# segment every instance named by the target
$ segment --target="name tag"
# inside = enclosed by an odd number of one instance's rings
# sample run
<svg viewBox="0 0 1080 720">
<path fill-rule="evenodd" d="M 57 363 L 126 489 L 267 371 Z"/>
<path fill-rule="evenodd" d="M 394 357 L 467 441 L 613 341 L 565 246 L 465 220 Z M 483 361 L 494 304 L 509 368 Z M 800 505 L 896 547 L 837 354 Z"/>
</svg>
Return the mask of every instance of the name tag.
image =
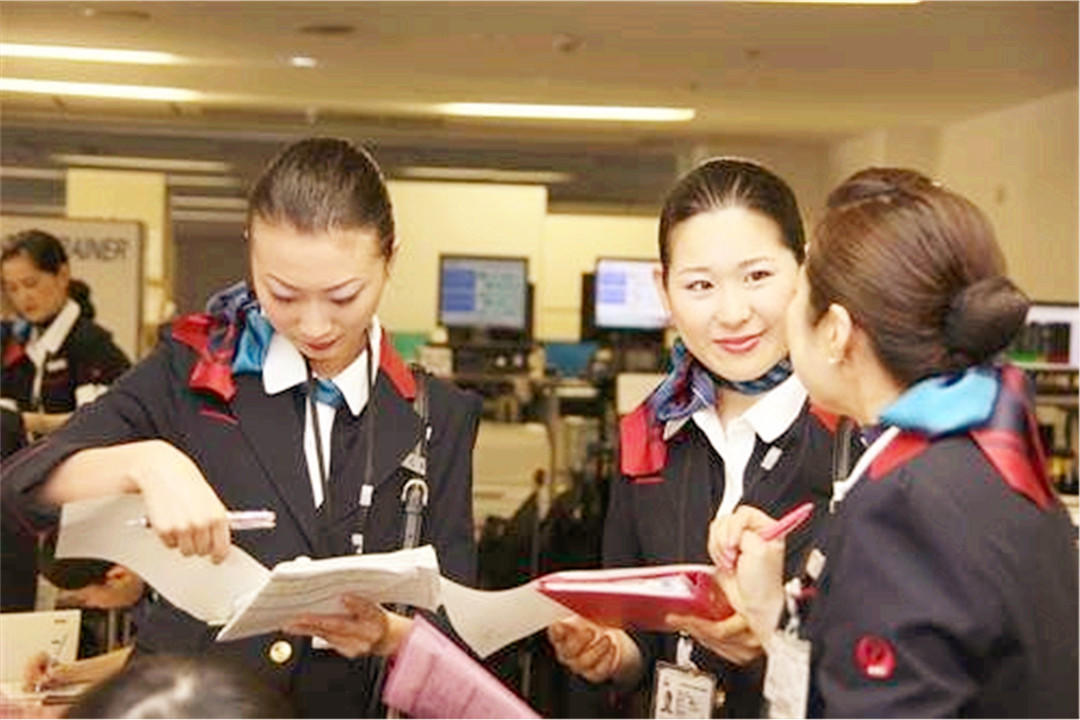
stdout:
<svg viewBox="0 0 1080 720">
<path fill-rule="evenodd" d="M 717 698 L 717 680 L 714 675 L 688 667 L 683 667 L 659 661 L 656 665 L 656 679 L 653 696 L 653 711 L 651 716 L 655 718 L 710 718 Z"/>
<path fill-rule="evenodd" d="M 769 640 L 767 666 L 763 694 L 767 702 L 769 718 L 806 718 L 810 676 L 810 643 L 797 637 L 794 633 L 777 630 Z"/>
<path fill-rule="evenodd" d="M 65 370 L 68 368 L 68 361 L 63 357 L 50 360 L 45 363 L 45 371 L 50 373 Z"/>
</svg>

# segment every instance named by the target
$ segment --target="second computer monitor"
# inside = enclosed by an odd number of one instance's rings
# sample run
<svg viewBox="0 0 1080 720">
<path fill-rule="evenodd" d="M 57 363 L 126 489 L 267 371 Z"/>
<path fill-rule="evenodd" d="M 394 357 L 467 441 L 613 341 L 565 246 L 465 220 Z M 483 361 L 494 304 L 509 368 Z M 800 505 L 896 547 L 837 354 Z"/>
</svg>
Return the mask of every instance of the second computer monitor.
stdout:
<svg viewBox="0 0 1080 720">
<path fill-rule="evenodd" d="M 601 258 L 597 261 L 594 284 L 595 309 L 594 322 L 598 329 L 638 331 L 657 331 L 667 327 L 668 320 L 659 296 L 654 279 L 654 271 L 660 268 L 659 260 Z"/>
<path fill-rule="evenodd" d="M 528 267 L 526 258 L 512 257 L 441 255 L 440 262 L 438 323 L 449 329 L 465 329 L 483 334 L 505 331 L 528 336 Z"/>
</svg>

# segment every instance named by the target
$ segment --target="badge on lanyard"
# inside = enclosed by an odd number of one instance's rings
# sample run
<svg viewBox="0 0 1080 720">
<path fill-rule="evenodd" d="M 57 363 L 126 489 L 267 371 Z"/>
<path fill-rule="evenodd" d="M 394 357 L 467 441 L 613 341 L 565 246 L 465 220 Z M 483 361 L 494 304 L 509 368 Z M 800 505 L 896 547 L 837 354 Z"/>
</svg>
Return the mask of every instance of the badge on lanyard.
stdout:
<svg viewBox="0 0 1080 720">
<path fill-rule="evenodd" d="M 694 642 L 686 634 L 680 634 L 676 653 L 677 665 L 661 661 L 656 663 L 652 718 L 711 718 L 717 697 L 717 679 L 715 675 L 699 670 L 690 658 Z"/>
<path fill-rule="evenodd" d="M 767 663 L 763 694 L 767 705 L 767 718 L 806 718 L 810 677 L 810 643 L 798 636 L 799 618 L 796 598 L 801 594 L 802 586 L 800 578 L 792 578 L 785 586 L 786 603 L 790 619 L 785 628 L 776 630 L 766 642 Z"/>
</svg>

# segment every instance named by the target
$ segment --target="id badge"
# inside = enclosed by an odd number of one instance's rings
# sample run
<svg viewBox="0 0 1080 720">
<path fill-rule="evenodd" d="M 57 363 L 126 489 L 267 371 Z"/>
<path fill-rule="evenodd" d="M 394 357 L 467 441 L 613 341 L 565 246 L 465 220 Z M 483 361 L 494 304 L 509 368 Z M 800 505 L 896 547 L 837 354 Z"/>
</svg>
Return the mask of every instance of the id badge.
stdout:
<svg viewBox="0 0 1080 720">
<path fill-rule="evenodd" d="M 806 718 L 810 676 L 810 643 L 789 632 L 777 631 L 769 641 L 767 665 L 763 694 L 767 702 L 769 718 Z"/>
<path fill-rule="evenodd" d="M 716 695 L 717 678 L 712 674 L 687 667 L 683 667 L 665 662 L 657 662 L 656 667 L 656 679 L 653 695 L 653 718 L 711 718 Z"/>
</svg>

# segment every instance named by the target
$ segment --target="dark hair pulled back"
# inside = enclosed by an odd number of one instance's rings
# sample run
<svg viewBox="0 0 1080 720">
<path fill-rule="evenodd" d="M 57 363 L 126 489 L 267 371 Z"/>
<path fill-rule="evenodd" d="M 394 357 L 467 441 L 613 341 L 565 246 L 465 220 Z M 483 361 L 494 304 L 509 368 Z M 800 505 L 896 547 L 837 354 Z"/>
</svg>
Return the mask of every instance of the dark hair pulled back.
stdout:
<svg viewBox="0 0 1080 720">
<path fill-rule="evenodd" d="M 987 218 L 973 203 L 915 171 L 895 168 L 870 168 L 852 175 L 829 195 L 826 213 L 816 230 L 806 264 L 813 322 L 817 322 L 833 302 L 844 306 L 869 337 L 874 349 L 889 372 L 905 386 L 934 375 L 955 371 L 987 362 L 1007 345 L 1025 321 L 1029 300 L 1005 275 L 1005 261 Z"/>
<path fill-rule="evenodd" d="M 802 220 L 794 193 L 782 179 L 761 165 L 751 161 L 733 158 L 715 158 L 704 162 L 683 176 L 668 194 L 661 211 L 659 227 L 659 251 L 665 279 L 668 273 L 671 251 L 670 232 L 680 223 L 702 213 L 729 207 L 741 207 L 759 212 L 773 220 L 780 228 L 783 241 L 800 264 L 804 260 L 805 238 Z"/>
<path fill-rule="evenodd" d="M 379 252 L 384 257 L 389 257 L 393 248 L 395 233 L 391 202 L 381 171 L 371 155 L 346 140 L 331 138 L 308 138 L 289 145 L 270 162 L 255 183 L 249 195 L 247 226 L 249 233 L 255 217 L 271 223 L 287 224 L 303 233 L 318 233 L 334 230 L 371 229 L 377 233 Z"/>
</svg>

